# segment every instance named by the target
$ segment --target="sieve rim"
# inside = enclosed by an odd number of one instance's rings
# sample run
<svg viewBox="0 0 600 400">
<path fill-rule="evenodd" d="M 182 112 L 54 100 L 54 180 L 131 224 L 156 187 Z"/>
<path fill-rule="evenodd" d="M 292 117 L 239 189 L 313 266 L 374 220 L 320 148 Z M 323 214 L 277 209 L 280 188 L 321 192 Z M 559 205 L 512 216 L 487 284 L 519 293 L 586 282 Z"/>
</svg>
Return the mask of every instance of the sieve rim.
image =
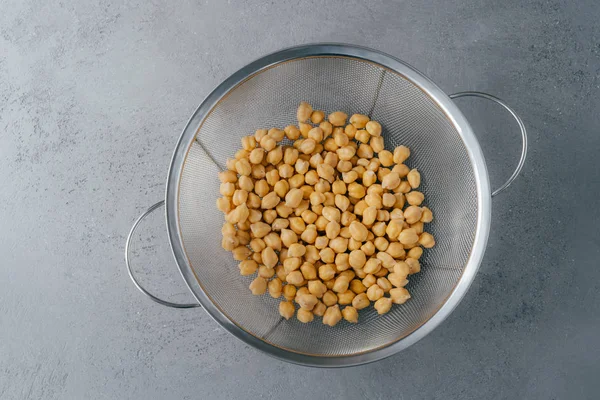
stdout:
<svg viewBox="0 0 600 400">
<path fill-rule="evenodd" d="M 165 198 L 167 229 L 172 250 L 181 274 L 191 292 L 212 318 L 232 334 L 246 343 L 274 357 L 297 364 L 319 367 L 340 367 L 364 364 L 388 357 L 410 346 L 427 335 L 447 318 L 460 302 L 470 286 L 482 260 L 488 239 L 491 217 L 491 191 L 485 160 L 477 139 L 465 117 L 447 94 L 428 78 L 413 67 L 398 59 L 379 51 L 353 45 L 326 43 L 322 44 L 311 44 L 288 48 L 265 56 L 245 66 L 226 79 L 209 94 L 192 115 L 184 128 L 175 148 L 168 173 Z M 179 213 L 179 186 L 187 154 L 203 122 L 215 106 L 236 87 L 256 74 L 275 65 L 292 60 L 321 56 L 333 56 L 353 58 L 373 63 L 402 76 L 430 97 L 454 126 L 463 142 L 473 169 L 477 191 L 477 220 L 472 250 L 459 280 L 439 309 L 418 328 L 396 341 L 375 349 L 355 354 L 332 356 L 305 354 L 279 347 L 251 334 L 227 317 L 202 289 L 186 255 L 180 228 Z"/>
</svg>

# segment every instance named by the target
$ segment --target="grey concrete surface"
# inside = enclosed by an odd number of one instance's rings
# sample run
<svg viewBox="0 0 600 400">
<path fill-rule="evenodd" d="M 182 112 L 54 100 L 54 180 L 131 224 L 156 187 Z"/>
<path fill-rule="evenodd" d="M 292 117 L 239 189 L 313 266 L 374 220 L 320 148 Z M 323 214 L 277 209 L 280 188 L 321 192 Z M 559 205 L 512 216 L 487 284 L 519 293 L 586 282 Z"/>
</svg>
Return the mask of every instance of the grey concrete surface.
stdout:
<svg viewBox="0 0 600 400">
<path fill-rule="evenodd" d="M 594 399 L 600 390 L 600 241 L 599 222 L 600 82 L 600 3 L 593 1 L 448 0 L 404 1 L 253 2 L 221 1 L 77 1 L 1 0 L 0 5 L 0 315 L 0 399 L 136 399 L 333 398 L 356 399 Z M 125 272 L 122 253 L 126 234 L 135 216 L 162 196 L 169 159 L 181 129 L 202 98 L 224 78 L 253 59 L 286 46 L 319 41 L 348 42 L 380 49 L 415 65 L 448 92 L 480 89 L 504 98 L 522 114 L 530 131 L 530 155 L 522 175 L 509 190 L 493 200 L 493 224 L 486 256 L 472 288 L 455 312 L 433 333 L 404 352 L 378 363 L 341 370 L 317 370 L 281 363 L 245 346 L 218 326 L 201 310 L 171 310 L 150 302 L 134 289 Z M 480 136 L 495 187 L 511 173 L 519 149 L 514 125 L 498 108 L 462 99 L 459 103 Z M 178 301 L 190 301 L 169 254 L 163 219 L 157 215 L 142 228 L 135 261 L 145 283 L 153 290 Z"/>
</svg>

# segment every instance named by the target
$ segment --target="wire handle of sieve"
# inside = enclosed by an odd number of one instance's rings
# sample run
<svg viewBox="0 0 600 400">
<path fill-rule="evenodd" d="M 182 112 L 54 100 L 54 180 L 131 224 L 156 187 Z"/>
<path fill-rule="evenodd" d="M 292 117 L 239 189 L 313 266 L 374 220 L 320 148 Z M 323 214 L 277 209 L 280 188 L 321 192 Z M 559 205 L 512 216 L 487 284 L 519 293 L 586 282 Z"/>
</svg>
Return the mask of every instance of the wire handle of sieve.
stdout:
<svg viewBox="0 0 600 400">
<path fill-rule="evenodd" d="M 175 303 L 164 300 L 154 295 L 144 288 L 136 278 L 132 270 L 130 260 L 130 245 L 133 235 L 141 221 L 157 209 L 165 205 L 165 201 L 163 200 L 151 206 L 143 213 L 142 213 L 134 223 L 127 237 L 125 248 L 125 260 L 128 272 L 130 277 L 137 289 L 154 301 L 165 306 L 176 308 L 193 308 L 200 307 L 200 304 L 196 303 Z"/>
<path fill-rule="evenodd" d="M 520 158 L 516 168 L 512 174 L 504 184 L 494 191 L 492 192 L 491 197 L 495 196 L 510 186 L 520 173 L 524 165 L 528 149 L 528 140 L 526 128 L 520 116 L 509 106 L 502 100 L 492 95 L 483 92 L 471 91 L 465 91 L 463 92 L 455 93 L 448 96 L 452 99 L 463 97 L 477 97 L 489 100 L 500 105 L 509 112 L 516 121 L 520 128 L 522 143 L 522 148 Z"/>
</svg>

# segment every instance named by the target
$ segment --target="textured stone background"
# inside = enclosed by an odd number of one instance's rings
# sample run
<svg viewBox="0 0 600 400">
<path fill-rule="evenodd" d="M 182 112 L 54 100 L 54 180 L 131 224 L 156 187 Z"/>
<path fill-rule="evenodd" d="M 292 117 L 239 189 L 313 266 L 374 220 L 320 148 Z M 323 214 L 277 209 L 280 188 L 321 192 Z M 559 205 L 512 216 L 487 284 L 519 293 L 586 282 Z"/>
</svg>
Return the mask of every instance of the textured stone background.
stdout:
<svg viewBox="0 0 600 400">
<path fill-rule="evenodd" d="M 599 194 L 600 108 L 600 4 L 594 1 L 436 0 L 406 2 L 356 1 L 284 1 L 272 2 L 202 1 L 76 1 L 2 0 L 0 4 L 0 363 L 0 399 L 330 398 L 415 399 L 592 399 L 600 389 L 600 271 Z M 206 94 L 231 73 L 257 57 L 290 45 L 322 41 L 348 42 L 380 49 L 415 65 L 448 92 L 479 89 L 502 97 L 521 113 L 530 131 L 530 155 L 522 175 L 512 187 L 493 201 L 493 222 L 488 249 L 479 273 L 464 301 L 434 333 L 400 354 L 375 364 L 340 370 L 316 370 L 282 363 L 252 350 L 219 328 L 202 310 L 171 310 L 152 303 L 136 291 L 126 275 L 123 260 L 124 239 L 134 217 L 149 205 L 162 198 L 169 159 L 181 129 Z M 511 174 L 519 150 L 515 125 L 498 108 L 472 100 L 458 101 L 480 137 L 494 187 Z M 142 228 L 135 261 L 146 285 L 177 301 L 191 301 L 169 254 L 163 219 L 157 215 Z"/>
</svg>

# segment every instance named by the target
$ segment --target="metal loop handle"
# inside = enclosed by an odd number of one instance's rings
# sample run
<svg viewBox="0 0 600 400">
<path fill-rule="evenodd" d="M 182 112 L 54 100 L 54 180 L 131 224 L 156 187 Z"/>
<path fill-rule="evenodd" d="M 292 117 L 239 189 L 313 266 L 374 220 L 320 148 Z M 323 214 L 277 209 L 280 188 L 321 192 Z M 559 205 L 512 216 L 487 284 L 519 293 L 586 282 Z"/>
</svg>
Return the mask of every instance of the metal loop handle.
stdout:
<svg viewBox="0 0 600 400">
<path fill-rule="evenodd" d="M 138 289 L 152 300 L 162 305 L 174 308 L 191 308 L 200 307 L 200 304 L 196 303 L 189 303 L 185 304 L 175 303 L 163 300 L 152 294 L 143 287 L 134 276 L 130 263 L 130 245 L 132 237 L 138 226 L 143 219 L 157 209 L 165 204 L 164 200 L 151 206 L 136 220 L 131 229 L 127 238 L 125 249 L 125 260 L 130 278 Z"/>
<path fill-rule="evenodd" d="M 449 96 L 452 99 L 463 97 L 477 97 L 487 99 L 500 105 L 508 111 L 518 123 L 521 132 L 522 144 L 522 149 L 520 158 L 517 166 L 513 173 L 505 183 L 493 192 L 491 196 L 493 197 L 510 186 L 515 179 L 517 178 L 523 167 L 526 158 L 528 146 L 528 140 L 525 126 L 522 120 L 518 114 L 502 100 L 496 97 L 486 93 L 473 91 L 466 91 L 453 94 Z"/>
</svg>

